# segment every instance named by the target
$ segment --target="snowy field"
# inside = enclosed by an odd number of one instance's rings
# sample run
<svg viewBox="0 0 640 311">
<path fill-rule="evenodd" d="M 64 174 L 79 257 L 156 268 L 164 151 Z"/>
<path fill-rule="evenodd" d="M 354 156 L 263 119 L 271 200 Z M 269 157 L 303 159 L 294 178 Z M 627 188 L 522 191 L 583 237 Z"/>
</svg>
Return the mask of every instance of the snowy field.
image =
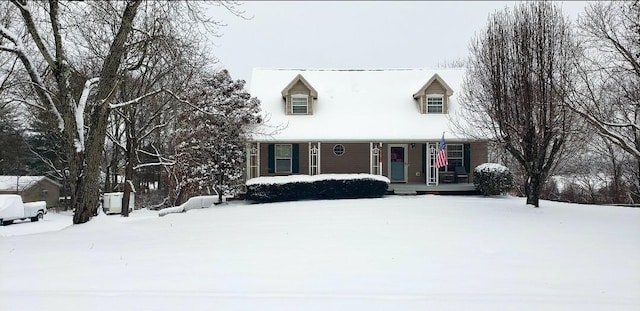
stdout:
<svg viewBox="0 0 640 311">
<path fill-rule="evenodd" d="M 0 228 L 0 310 L 395 310 L 640 310 L 640 209 L 565 204 L 542 201 L 539 210 L 524 206 L 524 199 L 432 196 L 393 196 L 378 199 L 296 202 L 249 205 L 238 203 L 158 217 L 157 212 L 138 210 L 129 219 L 100 215 L 86 225 L 71 226 L 71 214 L 48 213 L 41 223 L 24 222 Z"/>
</svg>

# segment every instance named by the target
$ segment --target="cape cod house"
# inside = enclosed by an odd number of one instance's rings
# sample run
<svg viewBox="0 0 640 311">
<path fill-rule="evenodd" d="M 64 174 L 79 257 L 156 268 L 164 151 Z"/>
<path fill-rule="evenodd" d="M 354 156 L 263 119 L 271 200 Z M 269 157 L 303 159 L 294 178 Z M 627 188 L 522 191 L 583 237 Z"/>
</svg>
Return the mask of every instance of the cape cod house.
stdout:
<svg viewBox="0 0 640 311">
<path fill-rule="evenodd" d="M 394 69 L 372 70 L 286 69 L 253 69 L 250 92 L 261 101 L 263 120 L 247 151 L 247 178 L 275 175 L 337 173 L 368 173 L 388 176 L 393 185 L 404 184 L 431 186 L 446 183 L 471 183 L 473 176 L 469 173 L 478 165 L 487 161 L 487 141 L 471 139 L 452 130 L 451 117 L 456 108 L 465 69 Z M 449 166 L 435 169 L 435 157 L 443 132 L 446 142 Z"/>
</svg>

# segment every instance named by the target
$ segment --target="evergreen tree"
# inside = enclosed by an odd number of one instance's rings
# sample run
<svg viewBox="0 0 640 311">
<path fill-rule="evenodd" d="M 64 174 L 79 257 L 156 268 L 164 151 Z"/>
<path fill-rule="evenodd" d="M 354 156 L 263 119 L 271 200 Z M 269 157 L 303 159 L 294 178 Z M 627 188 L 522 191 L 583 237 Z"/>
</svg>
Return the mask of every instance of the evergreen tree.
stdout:
<svg viewBox="0 0 640 311">
<path fill-rule="evenodd" d="M 24 136 L 24 129 L 20 126 L 20 122 L 13 106 L 7 103 L 0 103 L 0 175 L 26 175 L 29 171 L 27 165 L 28 148 Z"/>
<path fill-rule="evenodd" d="M 175 142 L 175 164 L 173 170 L 173 180 L 175 184 L 175 192 L 172 197 L 174 204 L 179 204 L 191 196 L 201 194 L 211 194 L 214 187 L 218 187 L 220 197 L 224 193 L 232 193 L 238 190 L 244 173 L 245 153 L 247 138 L 253 126 L 261 121 L 259 115 L 259 101 L 244 90 L 245 80 L 233 80 L 227 71 L 223 70 L 203 79 L 197 83 L 190 101 L 193 106 L 179 114 Z"/>
<path fill-rule="evenodd" d="M 29 135 L 26 138 L 30 151 L 26 161 L 31 175 L 45 175 L 61 182 L 66 179 L 64 173 L 68 170 L 68 165 L 63 147 L 60 143 L 62 139 L 60 132 L 56 130 L 55 118 L 50 111 L 42 110 L 32 109 L 31 115 L 33 116 L 30 121 Z"/>
</svg>

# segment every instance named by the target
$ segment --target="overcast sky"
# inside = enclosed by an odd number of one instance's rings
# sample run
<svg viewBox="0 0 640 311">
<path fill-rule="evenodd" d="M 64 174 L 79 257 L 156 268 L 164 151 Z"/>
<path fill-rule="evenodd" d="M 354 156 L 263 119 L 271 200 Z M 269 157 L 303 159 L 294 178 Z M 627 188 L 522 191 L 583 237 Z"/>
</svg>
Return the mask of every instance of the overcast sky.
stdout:
<svg viewBox="0 0 640 311">
<path fill-rule="evenodd" d="M 358 1 L 354 2 L 336 1 L 287 1 L 283 2 L 245 1 L 241 7 L 251 19 L 245 20 L 227 13 L 218 8 L 210 14 L 228 25 L 220 30 L 222 37 L 214 40 L 213 53 L 220 61 L 219 67 L 228 69 L 234 79 L 243 79 L 250 83 L 252 68 L 414 68 L 435 67 L 449 61 L 467 56 L 469 43 L 476 33 L 484 27 L 491 12 L 515 5 L 515 1 L 418 1 L 402 2 Z M 579 1 L 558 2 L 566 14 L 574 19 L 584 8 L 587 2 Z"/>
</svg>

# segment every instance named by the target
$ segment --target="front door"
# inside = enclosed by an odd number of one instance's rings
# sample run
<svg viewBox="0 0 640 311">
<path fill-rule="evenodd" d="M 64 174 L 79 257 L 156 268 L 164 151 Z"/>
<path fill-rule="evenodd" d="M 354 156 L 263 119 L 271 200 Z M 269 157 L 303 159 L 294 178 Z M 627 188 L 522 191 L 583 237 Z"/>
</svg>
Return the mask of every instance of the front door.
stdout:
<svg viewBox="0 0 640 311">
<path fill-rule="evenodd" d="M 389 150 L 389 156 L 390 180 L 393 182 L 407 182 L 406 165 L 406 145 L 390 145 Z"/>
</svg>

